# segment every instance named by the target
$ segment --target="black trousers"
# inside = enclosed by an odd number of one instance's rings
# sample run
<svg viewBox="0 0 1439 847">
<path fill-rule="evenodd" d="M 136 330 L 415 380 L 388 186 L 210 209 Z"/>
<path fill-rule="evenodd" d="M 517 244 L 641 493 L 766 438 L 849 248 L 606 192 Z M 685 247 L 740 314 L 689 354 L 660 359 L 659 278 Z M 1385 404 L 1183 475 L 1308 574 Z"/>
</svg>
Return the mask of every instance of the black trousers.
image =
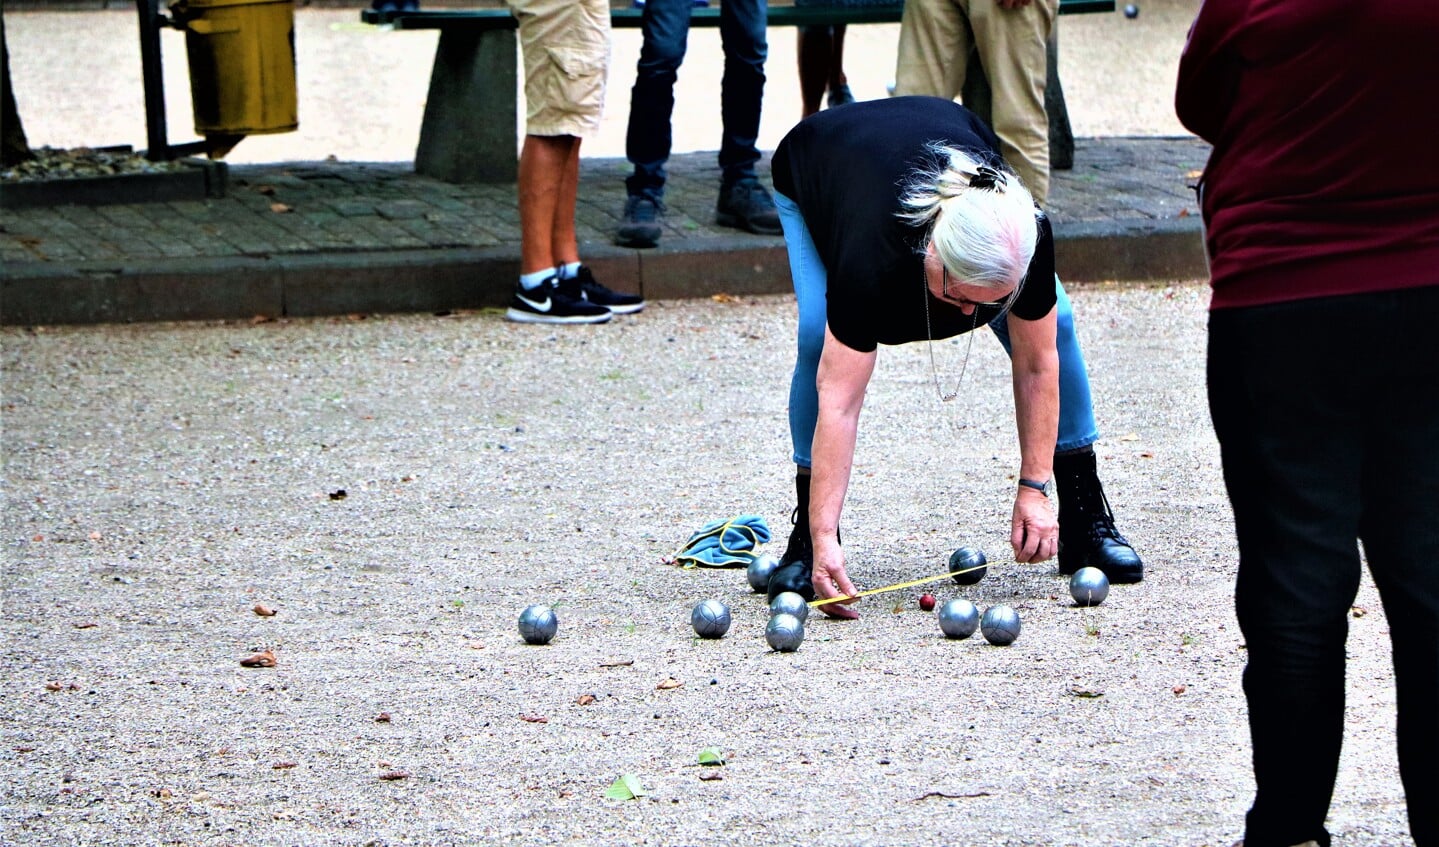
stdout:
<svg viewBox="0 0 1439 847">
<path fill-rule="evenodd" d="M 1438 286 L 1211 312 L 1209 326 L 1208 389 L 1212 418 L 1221 448 L 1225 483 L 1233 507 L 1239 552 L 1235 607 L 1249 654 L 1243 682 L 1248 703 L 1257 793 L 1246 821 L 1245 847 L 1288 847 L 1311 839 L 1329 844 L 1325 823 L 1338 767 L 1344 726 L 1345 647 L 1350 611 L 1361 577 L 1360 541 L 1390 627 L 1397 698 L 1397 746 L 1412 836 L 1419 847 L 1439 844 L 1439 662 L 1439 290 Z"/>
</svg>

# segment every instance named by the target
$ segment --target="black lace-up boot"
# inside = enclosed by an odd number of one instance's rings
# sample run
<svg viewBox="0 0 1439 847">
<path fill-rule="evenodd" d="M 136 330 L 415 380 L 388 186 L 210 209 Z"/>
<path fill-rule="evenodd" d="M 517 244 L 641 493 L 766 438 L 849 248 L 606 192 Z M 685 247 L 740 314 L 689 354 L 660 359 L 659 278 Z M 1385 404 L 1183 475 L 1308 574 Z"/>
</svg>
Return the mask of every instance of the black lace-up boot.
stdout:
<svg viewBox="0 0 1439 847">
<path fill-rule="evenodd" d="M 1054 472 L 1059 501 L 1059 572 L 1068 576 L 1084 566 L 1097 567 L 1105 573 L 1111 583 L 1119 584 L 1140 582 L 1143 577 L 1143 563 L 1131 544 L 1117 530 L 1113 513 L 1097 474 L 1097 458 L 1091 449 L 1081 452 L 1055 455 Z"/>
<path fill-rule="evenodd" d="M 785 591 L 794 591 L 809 601 L 815 598 L 812 579 L 813 550 L 808 520 L 810 485 L 810 474 L 796 474 L 797 507 L 792 516 L 793 527 L 786 550 L 770 578 L 766 596 L 770 600 Z"/>
</svg>

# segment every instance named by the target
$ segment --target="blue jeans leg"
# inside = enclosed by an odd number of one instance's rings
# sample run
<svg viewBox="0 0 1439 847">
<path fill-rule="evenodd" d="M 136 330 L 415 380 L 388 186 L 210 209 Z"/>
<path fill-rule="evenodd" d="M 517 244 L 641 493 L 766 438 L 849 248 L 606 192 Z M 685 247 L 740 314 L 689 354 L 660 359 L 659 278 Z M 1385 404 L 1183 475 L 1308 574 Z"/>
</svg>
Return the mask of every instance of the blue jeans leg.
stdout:
<svg viewBox="0 0 1439 847">
<path fill-rule="evenodd" d="M 1076 335 L 1071 301 L 1056 276 L 1057 344 L 1060 371 L 1059 378 L 1060 405 L 1056 451 L 1061 452 L 1086 447 L 1097 441 L 1099 436 L 1095 419 L 1086 364 Z M 1007 323 L 1008 313 L 1004 313 L 988 324 L 1008 354 L 1012 351 Z"/>
<path fill-rule="evenodd" d="M 797 357 L 792 377 L 789 404 L 789 419 L 795 464 L 807 468 L 811 466 L 813 440 L 818 413 L 817 371 L 827 323 L 827 273 L 797 205 L 785 195 L 776 193 L 774 197 L 784 234 L 799 311 Z"/>
<path fill-rule="evenodd" d="M 635 171 L 625 182 L 629 195 L 645 195 L 659 202 L 663 197 L 666 175 L 665 166 L 672 149 L 672 118 L 674 106 L 674 88 L 678 70 L 685 56 L 693 0 L 648 0 L 642 14 L 642 46 L 632 93 L 626 140 L 626 154 Z"/>
<path fill-rule="evenodd" d="M 720 5 L 722 46 L 724 55 L 721 101 L 722 135 L 718 161 L 722 171 L 722 185 L 728 185 L 740 179 L 754 177 L 756 164 L 760 158 L 757 142 L 760 123 L 765 75 L 764 67 L 767 56 L 767 3 L 763 0 L 723 0 Z"/>
</svg>

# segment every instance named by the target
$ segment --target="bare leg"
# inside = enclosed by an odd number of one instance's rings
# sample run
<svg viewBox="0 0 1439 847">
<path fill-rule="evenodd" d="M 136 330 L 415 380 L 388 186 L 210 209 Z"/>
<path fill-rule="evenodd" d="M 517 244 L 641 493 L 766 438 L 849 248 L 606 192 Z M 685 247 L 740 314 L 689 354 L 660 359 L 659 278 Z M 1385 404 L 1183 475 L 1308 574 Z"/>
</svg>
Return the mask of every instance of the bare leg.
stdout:
<svg viewBox="0 0 1439 847">
<path fill-rule="evenodd" d="M 519 162 L 518 189 L 521 229 L 521 274 L 531 273 L 556 266 L 556 252 L 566 246 L 557 239 L 563 235 L 569 239 L 569 252 L 575 253 L 573 220 L 577 189 L 576 182 L 571 175 L 571 160 L 577 166 L 579 139 L 573 136 L 544 136 L 526 135 Z M 559 229 L 555 224 L 567 199 L 568 221 L 567 229 Z"/>
</svg>

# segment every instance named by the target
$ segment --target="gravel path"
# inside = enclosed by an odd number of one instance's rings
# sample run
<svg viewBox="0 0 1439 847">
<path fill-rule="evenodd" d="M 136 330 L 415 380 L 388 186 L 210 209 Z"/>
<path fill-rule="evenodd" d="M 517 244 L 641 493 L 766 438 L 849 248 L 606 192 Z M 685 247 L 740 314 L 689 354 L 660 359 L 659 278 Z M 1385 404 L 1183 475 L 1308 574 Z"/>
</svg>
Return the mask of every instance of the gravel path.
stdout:
<svg viewBox="0 0 1439 847">
<path fill-rule="evenodd" d="M 1017 608 L 1025 629 L 1012 647 L 944 639 L 912 589 L 865 600 L 858 623 L 813 621 L 798 653 L 770 653 L 763 641 L 764 608 L 739 571 L 680 570 L 662 560 L 708 519 L 757 512 L 783 537 L 792 498 L 784 410 L 794 319 L 788 298 L 666 302 L 607 326 L 554 330 L 503 323 L 498 315 L 2 330 L 4 389 L 3 646 L 9 665 L 0 684 L 0 843 L 55 845 L 735 844 L 1227 845 L 1237 838 L 1252 786 L 1239 674 L 1245 657 L 1231 612 L 1233 536 L 1203 395 L 1204 288 L 1187 283 L 1155 288 L 1081 288 L 1073 293 L 1102 416 L 1101 468 L 1122 527 L 1147 559 L 1150 577 L 1089 610 L 1074 607 L 1052 567 L 1003 564 L 1016 452 L 1005 364 L 997 343 L 976 339 L 963 403 L 939 405 L 922 345 L 885 350 L 871 392 L 844 529 L 854 578 L 866 588 L 937 573 L 959 543 L 980 545 L 997 565 L 972 589 L 936 582 L 937 594 Z M 1339 845 L 1400 845 L 1408 838 L 1393 752 L 1393 695 L 1384 615 L 1367 580 L 1351 621 L 1350 730 L 1331 823 Z M 531 602 L 555 604 L 562 626 L 550 646 L 524 646 L 514 628 L 519 610 Z M 727 601 L 736 620 L 726 639 L 701 642 L 689 631 L 689 608 L 707 596 Z M 628 773 L 648 792 L 636 801 L 606 799 L 606 788 Z M 940 373 L 957 374 L 963 347 L 937 345 Z M 242 668 L 241 660 L 267 649 L 276 667 Z M 706 747 L 722 751 L 724 767 L 697 765 Z"/>
</svg>

